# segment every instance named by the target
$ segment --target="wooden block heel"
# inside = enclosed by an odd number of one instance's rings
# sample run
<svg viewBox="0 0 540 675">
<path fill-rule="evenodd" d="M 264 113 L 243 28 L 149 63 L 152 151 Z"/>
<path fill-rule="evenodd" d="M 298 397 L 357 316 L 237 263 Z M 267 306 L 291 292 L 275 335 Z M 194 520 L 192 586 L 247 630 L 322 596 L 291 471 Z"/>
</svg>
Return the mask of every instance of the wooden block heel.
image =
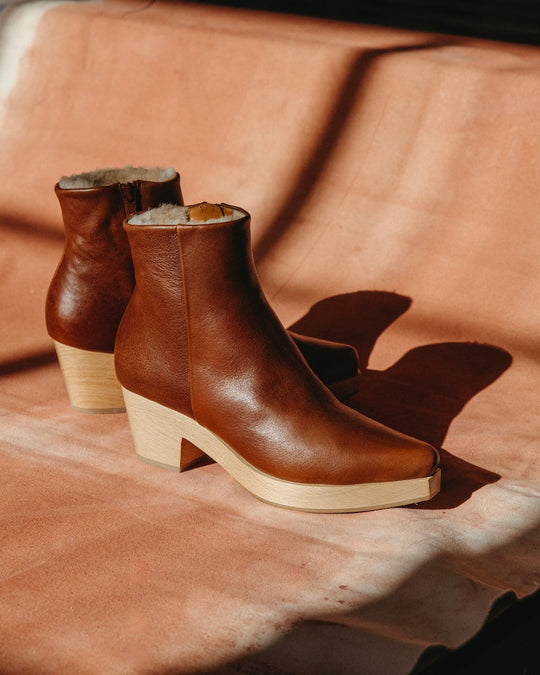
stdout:
<svg viewBox="0 0 540 675">
<path fill-rule="evenodd" d="M 55 341 L 54 344 L 72 407 L 80 411 L 92 413 L 108 413 L 125 412 L 125 407 L 121 388 L 116 376 L 113 354 L 102 352 L 94 352 L 78 349 Z"/>
<path fill-rule="evenodd" d="M 177 412 L 122 388 L 131 429 L 137 454 L 142 461 L 167 469 L 181 472 L 191 467 L 206 455 L 198 448 L 190 433 L 190 427 L 194 424 L 198 426 L 196 422 Z M 182 444 L 183 439 L 191 442 Z"/>
<path fill-rule="evenodd" d="M 137 454 L 144 461 L 181 471 L 194 461 L 193 457 L 181 457 L 181 440 L 186 439 L 200 450 L 201 455 L 206 454 L 220 464 L 227 472 L 250 492 L 261 500 L 285 508 L 325 513 L 354 512 L 386 508 L 430 500 L 440 490 L 440 470 L 429 477 L 390 482 L 347 485 L 333 485 L 298 483 L 280 479 L 263 472 L 246 461 L 220 438 L 191 418 L 127 390 L 123 390 Z"/>
</svg>

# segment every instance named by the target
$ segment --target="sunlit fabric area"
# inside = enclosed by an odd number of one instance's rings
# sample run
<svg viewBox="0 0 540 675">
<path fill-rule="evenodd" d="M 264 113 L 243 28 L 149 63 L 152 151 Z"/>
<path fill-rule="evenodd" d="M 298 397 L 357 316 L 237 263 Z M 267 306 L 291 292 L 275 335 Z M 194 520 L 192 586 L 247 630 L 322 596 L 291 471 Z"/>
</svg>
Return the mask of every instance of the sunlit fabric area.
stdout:
<svg viewBox="0 0 540 675">
<path fill-rule="evenodd" d="M 534 30 L 514 24 L 506 41 L 501 20 L 490 33 L 410 22 L 339 16 L 251 6 L 144 0 L 37 1 L 0 4 L 0 675 L 144 675 L 425 675 L 496 672 L 510 674 L 539 672 L 538 623 L 540 572 L 540 52 Z M 55 187 L 61 177 L 123 166 L 175 168 L 185 204 L 229 204 L 250 214 L 253 258 L 264 294 L 283 326 L 298 334 L 351 345 L 358 355 L 358 376 L 344 406 L 440 450 L 441 492 L 424 502 L 352 513 L 321 513 L 283 508 L 255 498 L 217 462 L 207 461 L 180 473 L 139 461 L 126 413 L 87 414 L 71 406 L 45 317 L 46 294 L 64 249 L 64 225 Z M 305 410 L 306 427 L 319 420 Z M 171 316 L 162 311 L 163 331 Z"/>
</svg>

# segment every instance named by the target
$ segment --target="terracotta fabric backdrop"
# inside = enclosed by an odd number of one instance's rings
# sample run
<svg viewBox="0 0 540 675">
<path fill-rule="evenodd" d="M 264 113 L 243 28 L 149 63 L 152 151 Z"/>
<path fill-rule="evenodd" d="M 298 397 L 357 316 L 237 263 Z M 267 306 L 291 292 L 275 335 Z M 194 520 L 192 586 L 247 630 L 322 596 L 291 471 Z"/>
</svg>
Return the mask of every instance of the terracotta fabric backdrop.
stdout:
<svg viewBox="0 0 540 675">
<path fill-rule="evenodd" d="M 34 3 L 0 14 L 0 463 L 0 673 L 157 673 L 244 672 L 311 674 L 408 673 L 428 646 L 456 647 L 479 630 L 494 604 L 533 593 L 539 587 L 539 487 L 540 179 L 540 51 L 534 48 L 188 4 L 131 2 Z M 186 202 L 227 201 L 252 212 L 254 249 L 264 289 L 285 324 L 307 333 L 351 342 L 359 350 L 364 376 L 350 405 L 401 430 L 442 446 L 443 487 L 439 497 L 423 505 L 362 514 L 328 515 L 297 513 L 259 503 L 213 464 L 177 476 L 137 461 L 125 415 L 85 415 L 70 409 L 43 317 L 44 295 L 62 250 L 63 229 L 53 187 L 60 175 L 123 164 L 174 165 L 180 172 Z"/>
</svg>

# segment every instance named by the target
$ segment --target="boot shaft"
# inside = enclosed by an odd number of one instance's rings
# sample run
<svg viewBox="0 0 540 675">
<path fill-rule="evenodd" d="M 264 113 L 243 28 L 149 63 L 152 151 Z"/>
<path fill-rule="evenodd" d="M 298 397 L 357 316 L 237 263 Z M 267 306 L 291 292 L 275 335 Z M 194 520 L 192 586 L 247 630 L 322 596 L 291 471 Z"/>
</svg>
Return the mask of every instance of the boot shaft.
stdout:
<svg viewBox="0 0 540 675">
<path fill-rule="evenodd" d="M 54 187 L 62 212 L 65 231 L 64 253 L 49 288 L 46 305 L 46 320 L 48 333 L 58 342 L 85 350 L 112 352 L 117 328 L 134 286 L 133 265 L 128 241 L 122 225 L 124 219 L 136 212 L 155 207 L 164 202 L 183 203 L 178 174 L 172 169 L 125 169 L 97 171 L 64 178 Z"/>
<path fill-rule="evenodd" d="M 144 212 L 125 222 L 135 268 L 136 287 L 119 328 L 116 345 L 116 371 L 123 386 L 133 391 L 145 391 L 148 396 L 166 406 L 175 408 L 194 417 L 193 402 L 197 388 L 192 386 L 198 362 L 199 345 L 218 333 L 224 336 L 230 333 L 230 326 L 220 325 L 231 317 L 239 317 L 234 307 L 244 305 L 250 288 L 257 294 L 259 287 L 251 256 L 249 241 L 249 216 L 245 211 L 224 206 L 218 215 L 220 222 L 216 222 L 209 204 L 179 209 L 167 207 L 152 211 L 152 221 L 148 221 Z M 201 206 L 207 206 L 205 213 L 200 214 Z M 220 311 L 226 306 L 227 312 Z"/>
</svg>

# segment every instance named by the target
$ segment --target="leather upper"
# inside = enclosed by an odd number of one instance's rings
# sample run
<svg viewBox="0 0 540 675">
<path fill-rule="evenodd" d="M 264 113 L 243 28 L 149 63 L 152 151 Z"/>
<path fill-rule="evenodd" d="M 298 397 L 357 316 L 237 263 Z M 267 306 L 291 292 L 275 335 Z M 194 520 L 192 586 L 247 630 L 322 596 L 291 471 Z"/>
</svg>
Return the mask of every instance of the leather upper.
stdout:
<svg viewBox="0 0 540 675">
<path fill-rule="evenodd" d="M 183 203 L 178 173 L 171 179 L 160 182 L 140 180 L 90 188 L 61 188 L 57 183 L 55 190 L 61 207 L 65 230 L 64 252 L 50 285 L 46 302 L 46 324 L 49 335 L 59 342 L 85 350 L 113 352 L 117 327 L 133 290 L 134 282 L 133 268 L 128 240 L 122 225 L 123 220 L 136 212 L 154 207 L 164 202 Z"/>
<path fill-rule="evenodd" d="M 132 249 L 137 285 L 121 324 L 116 342 L 116 365 L 119 381 L 128 389 L 194 418 L 221 438 L 257 468 L 279 478 L 304 483 L 345 484 L 398 480 L 432 475 L 438 463 L 438 454 L 432 447 L 372 421 L 339 402 L 313 374 L 264 297 L 255 270 L 250 248 L 249 215 L 242 211 L 243 216 L 231 222 L 166 226 L 125 224 Z"/>
</svg>

